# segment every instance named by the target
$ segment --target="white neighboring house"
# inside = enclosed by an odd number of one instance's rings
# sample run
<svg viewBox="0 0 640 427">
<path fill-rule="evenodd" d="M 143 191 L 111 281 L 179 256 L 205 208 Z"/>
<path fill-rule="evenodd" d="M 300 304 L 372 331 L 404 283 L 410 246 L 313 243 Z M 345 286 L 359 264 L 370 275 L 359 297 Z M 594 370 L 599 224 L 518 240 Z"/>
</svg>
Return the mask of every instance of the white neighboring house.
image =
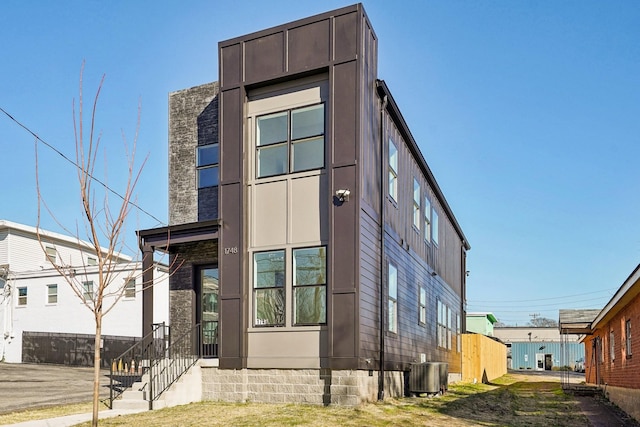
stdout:
<svg viewBox="0 0 640 427">
<path fill-rule="evenodd" d="M 45 244 L 46 254 L 42 250 L 36 234 L 36 228 L 0 219 L 0 361 L 20 364 L 23 360 L 23 332 L 44 332 L 95 335 L 95 324 L 93 314 L 67 282 L 51 264 L 57 260 L 58 264 L 69 265 L 82 282 L 86 282 L 86 292 L 96 291 L 98 284 L 98 268 L 94 250 L 90 244 L 65 235 L 39 230 Z M 120 286 L 125 286 L 124 295 L 103 319 L 102 336 L 141 337 L 142 331 L 142 263 L 123 255 L 118 255 L 115 279 L 110 286 L 112 292 Z M 166 266 L 156 265 L 153 277 L 160 275 L 161 280 L 154 279 L 154 323 L 169 322 L 168 277 Z M 108 309 L 115 296 L 105 297 L 104 307 Z"/>
</svg>

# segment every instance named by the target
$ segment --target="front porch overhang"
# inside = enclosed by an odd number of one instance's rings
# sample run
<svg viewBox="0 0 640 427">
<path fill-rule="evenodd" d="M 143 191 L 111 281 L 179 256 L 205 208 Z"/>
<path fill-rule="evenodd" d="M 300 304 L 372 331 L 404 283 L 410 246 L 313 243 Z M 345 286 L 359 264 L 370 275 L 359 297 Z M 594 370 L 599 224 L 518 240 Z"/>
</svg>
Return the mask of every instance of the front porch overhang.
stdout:
<svg viewBox="0 0 640 427">
<path fill-rule="evenodd" d="M 221 220 L 214 220 L 174 225 L 137 231 L 140 249 L 142 253 L 143 282 L 142 305 L 142 337 L 146 336 L 152 330 L 153 320 L 153 289 L 154 279 L 153 274 L 154 252 L 158 251 L 171 254 L 178 245 L 203 241 L 217 240 Z"/>
</svg>

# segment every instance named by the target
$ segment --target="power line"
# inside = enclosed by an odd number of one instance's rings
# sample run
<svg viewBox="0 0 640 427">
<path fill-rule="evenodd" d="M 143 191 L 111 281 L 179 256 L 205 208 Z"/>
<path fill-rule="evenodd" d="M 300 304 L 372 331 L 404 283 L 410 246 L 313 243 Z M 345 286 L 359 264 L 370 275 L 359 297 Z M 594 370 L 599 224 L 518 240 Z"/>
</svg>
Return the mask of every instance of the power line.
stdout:
<svg viewBox="0 0 640 427">
<path fill-rule="evenodd" d="M 533 299 L 527 299 L 527 301 L 542 301 L 555 300 L 569 298 L 580 297 L 585 295 L 589 295 L 599 293 L 609 292 L 619 289 L 617 288 L 610 288 L 608 289 L 604 289 L 602 290 L 589 292 L 570 295 L 562 296 L 557 296 L 545 298 Z M 493 300 L 467 300 L 468 303 L 515 303 L 522 302 L 522 300 L 499 300 L 501 301 Z"/>
<path fill-rule="evenodd" d="M 52 145 L 45 141 L 29 128 L 25 125 L 16 119 L 4 109 L 0 106 L 0 111 L 6 115 L 11 120 L 30 134 L 39 141 L 59 155 L 65 160 L 75 166 L 77 169 L 82 170 L 81 166 L 67 156 Z M 104 189 L 125 201 L 124 196 L 112 189 L 102 181 L 91 174 L 87 172 L 87 175 L 95 182 L 102 186 Z M 165 225 L 165 223 L 152 214 L 141 207 L 134 202 L 130 200 L 126 202 L 156 221 L 159 224 Z"/>
</svg>

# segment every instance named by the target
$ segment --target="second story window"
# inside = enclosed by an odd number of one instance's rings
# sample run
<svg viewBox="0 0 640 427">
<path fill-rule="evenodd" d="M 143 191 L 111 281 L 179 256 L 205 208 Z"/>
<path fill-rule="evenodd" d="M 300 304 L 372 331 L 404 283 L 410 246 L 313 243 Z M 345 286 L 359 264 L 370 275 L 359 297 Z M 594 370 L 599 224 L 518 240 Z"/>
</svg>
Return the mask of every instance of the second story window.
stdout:
<svg viewBox="0 0 640 427">
<path fill-rule="evenodd" d="M 94 285 L 93 281 L 85 281 L 87 282 L 83 282 L 83 297 L 85 301 L 92 301 L 94 297 Z"/>
<path fill-rule="evenodd" d="M 215 186 L 219 184 L 219 144 L 210 144 L 197 147 L 196 158 L 197 180 L 197 189 Z"/>
<path fill-rule="evenodd" d="M 432 209 L 431 208 L 431 204 L 428 198 L 425 197 L 424 212 L 424 223 L 425 233 L 424 237 L 426 242 L 429 243 L 431 242 L 431 213 Z"/>
<path fill-rule="evenodd" d="M 419 182 L 414 177 L 413 200 L 413 223 L 414 227 L 418 230 L 420 229 L 420 221 L 421 223 L 420 213 L 421 191 Z"/>
<path fill-rule="evenodd" d="M 124 289 L 124 297 L 127 298 L 135 298 L 136 294 L 136 286 L 135 279 L 128 279 L 125 284 Z"/>
<path fill-rule="evenodd" d="M 439 243 L 439 238 L 438 231 L 439 233 L 438 227 L 439 229 L 438 220 L 438 215 L 434 208 L 432 212 L 432 240 L 437 246 Z"/>
<path fill-rule="evenodd" d="M 45 248 L 46 256 L 46 260 L 53 264 L 57 264 L 57 251 L 55 247 L 48 246 Z"/>
<path fill-rule="evenodd" d="M 389 157 L 388 188 L 389 196 L 393 199 L 396 203 L 398 199 L 398 183 L 397 185 L 398 177 L 398 152 L 396 147 L 392 140 L 389 140 Z"/>
<path fill-rule="evenodd" d="M 324 152 L 325 145 L 324 141 L 325 125 L 324 103 L 265 115 L 257 118 L 256 139 L 256 177 L 260 178 L 323 168 L 325 163 Z"/>
</svg>

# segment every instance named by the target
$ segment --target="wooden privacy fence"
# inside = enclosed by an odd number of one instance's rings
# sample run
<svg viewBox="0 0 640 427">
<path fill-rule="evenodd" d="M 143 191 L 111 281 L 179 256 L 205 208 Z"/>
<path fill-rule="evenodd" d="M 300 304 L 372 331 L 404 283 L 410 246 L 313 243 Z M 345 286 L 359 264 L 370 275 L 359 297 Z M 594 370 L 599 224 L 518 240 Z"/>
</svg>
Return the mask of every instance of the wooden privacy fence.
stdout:
<svg viewBox="0 0 640 427">
<path fill-rule="evenodd" d="M 507 373 L 507 349 L 504 344 L 481 334 L 462 334 L 462 381 L 471 382 L 475 380 L 478 382 L 488 382 Z"/>
</svg>

